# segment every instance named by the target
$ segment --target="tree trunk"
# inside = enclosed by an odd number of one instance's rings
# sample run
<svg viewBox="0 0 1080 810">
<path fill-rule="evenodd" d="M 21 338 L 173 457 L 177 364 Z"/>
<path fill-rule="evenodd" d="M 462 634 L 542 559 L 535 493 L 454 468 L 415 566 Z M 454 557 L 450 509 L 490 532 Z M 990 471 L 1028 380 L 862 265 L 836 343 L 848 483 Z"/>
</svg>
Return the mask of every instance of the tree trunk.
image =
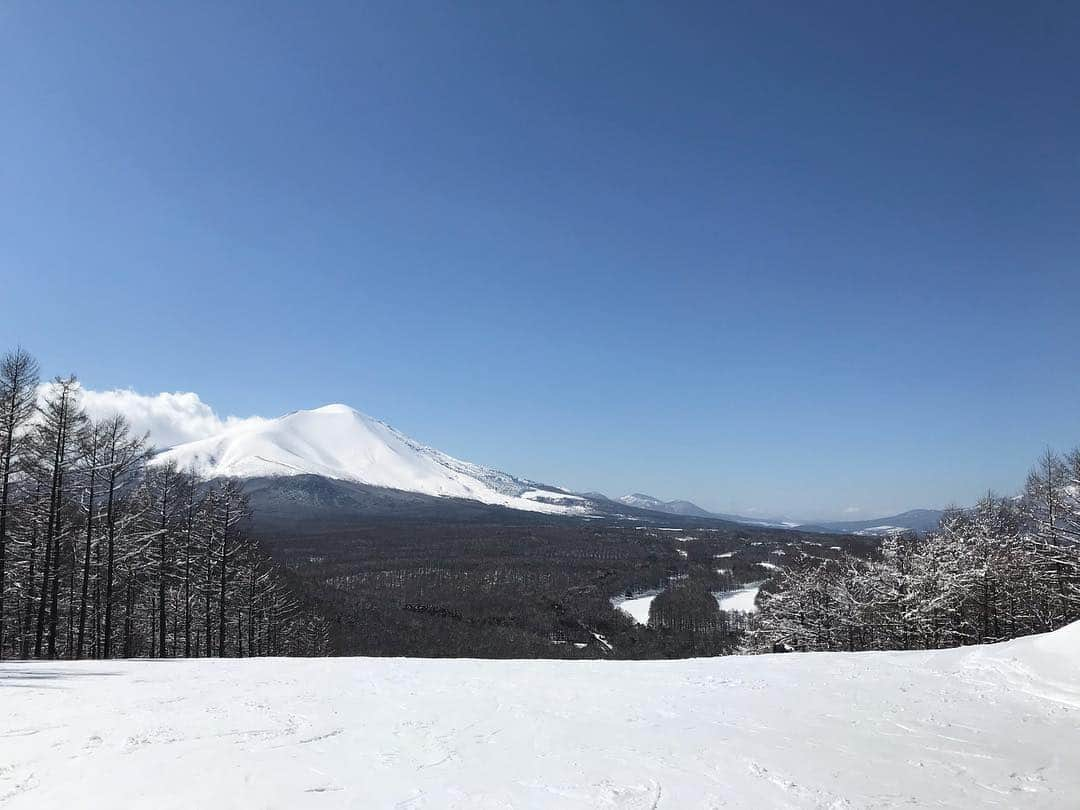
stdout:
<svg viewBox="0 0 1080 810">
<path fill-rule="evenodd" d="M 0 661 L 4 656 L 4 643 L 6 583 L 5 574 L 7 538 L 7 528 L 11 458 L 13 453 L 13 448 L 15 413 L 17 391 L 16 386 L 12 386 L 12 396 L 9 405 L 9 418 L 4 430 L 3 456 L 0 460 Z"/>
<path fill-rule="evenodd" d="M 27 591 L 25 612 L 22 635 L 21 656 L 24 660 L 29 658 L 29 648 L 30 630 L 32 623 L 33 606 L 35 597 L 34 588 L 34 573 L 36 557 L 37 538 L 38 534 L 36 520 L 31 536 L 31 542 L 29 552 L 29 568 L 27 580 Z"/>
<path fill-rule="evenodd" d="M 113 616 L 113 593 L 115 573 L 115 503 L 116 471 L 114 467 L 110 474 L 106 516 L 107 534 L 106 576 L 105 599 L 105 611 L 102 648 L 103 646 L 102 658 L 110 659 L 112 651 L 111 647 Z M 112 462 L 115 466 L 115 457 Z"/>
<path fill-rule="evenodd" d="M 226 492 L 225 501 L 225 514 L 222 537 L 220 575 L 219 602 L 219 622 L 218 657 L 224 657 L 225 653 L 226 607 L 225 605 L 227 574 L 228 534 L 230 515 L 231 499 Z"/>
<path fill-rule="evenodd" d="M 94 507 L 96 472 L 96 450 L 95 455 L 91 460 L 90 478 L 88 489 L 87 523 L 85 540 L 80 605 L 77 637 L 75 655 L 76 659 L 81 659 L 83 655 L 85 630 L 87 614 L 88 591 L 91 565 Z"/>
<path fill-rule="evenodd" d="M 167 612 L 165 595 L 166 587 L 166 557 L 167 551 L 168 499 L 172 476 L 171 469 L 167 467 L 163 470 L 162 495 L 162 502 L 159 543 L 158 596 L 158 619 L 159 657 L 164 658 L 166 654 L 165 642 L 167 626 Z"/>
</svg>

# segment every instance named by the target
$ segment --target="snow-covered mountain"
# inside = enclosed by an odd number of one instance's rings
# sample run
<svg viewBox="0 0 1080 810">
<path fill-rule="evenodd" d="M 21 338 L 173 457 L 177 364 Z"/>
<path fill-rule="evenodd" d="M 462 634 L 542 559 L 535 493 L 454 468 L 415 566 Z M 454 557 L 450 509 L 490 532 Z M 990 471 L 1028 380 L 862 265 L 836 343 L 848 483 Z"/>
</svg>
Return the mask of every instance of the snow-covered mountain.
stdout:
<svg viewBox="0 0 1080 810">
<path fill-rule="evenodd" d="M 157 455 L 155 463 L 175 462 L 182 469 L 193 468 L 207 477 L 234 477 L 249 479 L 314 476 L 380 488 L 443 498 L 457 498 L 521 510 L 553 514 L 588 514 L 591 502 L 581 496 L 451 457 L 410 438 L 381 421 L 341 404 L 333 404 L 310 410 L 295 411 L 279 418 L 233 428 L 211 437 L 176 446 Z"/>
<path fill-rule="evenodd" d="M 407 513 L 429 517 L 451 512 L 462 519 L 490 516 L 490 512 L 476 513 L 476 505 L 563 516 L 601 516 L 647 520 L 720 521 L 773 528 L 790 528 L 797 524 L 710 512 L 686 500 L 664 501 L 638 492 L 612 500 L 600 495 L 578 494 L 455 458 L 414 440 L 381 421 L 340 403 L 297 411 L 275 419 L 247 421 L 211 437 L 179 445 L 158 454 L 153 463 L 175 462 L 181 469 L 193 469 L 210 478 L 233 477 L 247 480 L 254 507 L 268 516 L 394 515 Z M 856 524 L 822 524 L 805 530 L 879 533 L 874 530 L 906 525 L 899 517 Z"/>
<path fill-rule="evenodd" d="M 641 493 L 634 493 L 619 497 L 615 500 L 627 506 L 672 514 L 700 517 L 713 517 L 711 513 L 691 502 L 683 500 L 666 501 Z"/>
</svg>

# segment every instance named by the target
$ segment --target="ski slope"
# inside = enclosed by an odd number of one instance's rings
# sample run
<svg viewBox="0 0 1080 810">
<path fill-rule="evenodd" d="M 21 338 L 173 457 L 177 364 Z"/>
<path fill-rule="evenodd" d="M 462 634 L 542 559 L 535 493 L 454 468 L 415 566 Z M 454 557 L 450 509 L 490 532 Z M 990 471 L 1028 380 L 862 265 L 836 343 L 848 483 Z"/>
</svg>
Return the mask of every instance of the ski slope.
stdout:
<svg viewBox="0 0 1080 810">
<path fill-rule="evenodd" d="M 797 654 L 658 662 L 578 662 L 387 659 L 292 659 L 0 664 L 0 806 L 7 810 L 70 808 L 619 808 L 1075 808 L 1080 791 L 1080 624 L 1055 633 L 994 646 L 929 653 Z"/>
</svg>

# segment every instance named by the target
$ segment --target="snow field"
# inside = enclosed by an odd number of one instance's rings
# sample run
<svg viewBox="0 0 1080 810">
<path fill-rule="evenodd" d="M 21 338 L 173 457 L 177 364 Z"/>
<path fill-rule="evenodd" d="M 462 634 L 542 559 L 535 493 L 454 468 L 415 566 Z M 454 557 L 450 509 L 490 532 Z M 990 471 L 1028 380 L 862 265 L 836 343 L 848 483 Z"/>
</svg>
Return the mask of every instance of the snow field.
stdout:
<svg viewBox="0 0 1080 810">
<path fill-rule="evenodd" d="M 577 662 L 390 659 L 284 659 L 5 663 L 0 666 L 0 806 L 11 810 L 69 808 L 702 808 L 820 807 L 1075 808 L 1080 789 L 1080 624 L 1055 633 L 992 646 L 933 652 L 796 654 L 657 662 Z"/>
</svg>

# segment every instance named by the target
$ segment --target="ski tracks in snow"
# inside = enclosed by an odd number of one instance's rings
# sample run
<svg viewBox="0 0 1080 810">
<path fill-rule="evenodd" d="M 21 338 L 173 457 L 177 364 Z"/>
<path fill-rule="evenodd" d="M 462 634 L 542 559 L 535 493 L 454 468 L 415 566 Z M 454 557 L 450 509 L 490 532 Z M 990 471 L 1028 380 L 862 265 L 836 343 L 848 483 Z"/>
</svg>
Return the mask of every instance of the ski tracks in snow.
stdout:
<svg viewBox="0 0 1080 810">
<path fill-rule="evenodd" d="M 811 654 L 648 662 L 589 662 L 361 659 L 278 659 L 0 665 L 0 809 L 179 808 L 379 808 L 496 810 L 511 808 L 654 810 L 776 807 L 839 810 L 869 807 L 1000 808 L 1072 808 L 1080 791 L 1080 775 L 1067 754 L 1080 746 L 1079 633 L 1062 645 L 1033 641 L 933 653 Z"/>
</svg>

